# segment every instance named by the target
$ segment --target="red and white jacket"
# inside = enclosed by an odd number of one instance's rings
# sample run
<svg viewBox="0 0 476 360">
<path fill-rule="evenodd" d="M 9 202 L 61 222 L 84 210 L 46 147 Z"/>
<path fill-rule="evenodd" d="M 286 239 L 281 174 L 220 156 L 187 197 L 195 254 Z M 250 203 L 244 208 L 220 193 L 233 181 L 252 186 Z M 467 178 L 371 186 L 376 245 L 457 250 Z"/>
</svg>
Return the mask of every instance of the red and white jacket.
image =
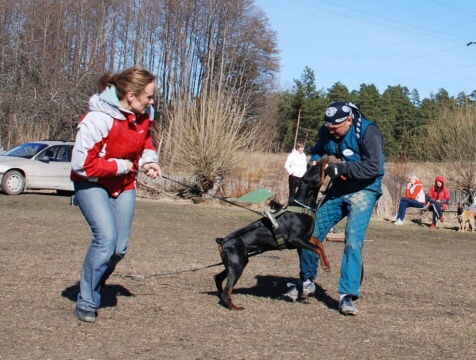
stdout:
<svg viewBox="0 0 476 360">
<path fill-rule="evenodd" d="M 135 189 L 137 172 L 128 172 L 124 159 L 133 162 L 135 171 L 139 169 L 139 158 L 144 163 L 157 162 L 158 158 L 156 150 L 152 143 L 150 130 L 153 114 L 153 109 L 141 115 L 119 108 L 118 101 L 111 101 L 104 93 L 99 96 L 95 94 L 89 102 L 89 111 L 82 119 L 79 124 L 72 156 L 72 167 L 71 178 L 72 182 L 83 181 L 92 181 L 103 185 L 112 197 L 117 197 L 122 191 Z"/>
</svg>

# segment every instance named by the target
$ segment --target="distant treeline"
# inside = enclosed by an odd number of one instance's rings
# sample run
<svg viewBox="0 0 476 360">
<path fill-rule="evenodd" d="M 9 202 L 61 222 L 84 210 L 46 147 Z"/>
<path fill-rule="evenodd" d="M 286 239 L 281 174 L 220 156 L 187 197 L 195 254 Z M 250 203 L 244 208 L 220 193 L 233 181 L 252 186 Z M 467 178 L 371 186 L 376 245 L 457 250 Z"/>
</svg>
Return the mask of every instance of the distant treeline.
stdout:
<svg viewBox="0 0 476 360">
<path fill-rule="evenodd" d="M 280 99 L 277 143 L 283 144 L 283 149 L 289 151 L 293 146 L 295 140 L 314 145 L 318 129 L 323 122 L 324 111 L 329 103 L 336 100 L 351 101 L 359 107 L 366 117 L 378 124 L 384 136 L 386 153 L 390 158 L 398 155 L 410 158 L 424 158 L 425 149 L 421 148 L 419 154 L 414 154 L 415 148 L 409 145 L 414 143 L 415 137 L 425 136 L 426 127 L 441 117 L 452 113 L 456 109 L 474 105 L 476 98 L 476 90 L 469 95 L 462 92 L 455 98 L 450 96 L 446 90 L 441 89 L 429 98 L 420 99 L 419 92 L 415 89 L 410 92 L 408 88 L 400 85 L 394 86 L 388 86 L 381 95 L 374 84 L 361 84 L 360 89 L 349 92 L 348 88 L 339 82 L 326 90 L 317 90 L 313 70 L 307 67 L 302 74 L 301 79 L 295 80 L 295 85 L 292 90 L 284 93 Z M 300 120 L 298 133 L 296 138 L 296 130 L 298 116 Z"/>
</svg>

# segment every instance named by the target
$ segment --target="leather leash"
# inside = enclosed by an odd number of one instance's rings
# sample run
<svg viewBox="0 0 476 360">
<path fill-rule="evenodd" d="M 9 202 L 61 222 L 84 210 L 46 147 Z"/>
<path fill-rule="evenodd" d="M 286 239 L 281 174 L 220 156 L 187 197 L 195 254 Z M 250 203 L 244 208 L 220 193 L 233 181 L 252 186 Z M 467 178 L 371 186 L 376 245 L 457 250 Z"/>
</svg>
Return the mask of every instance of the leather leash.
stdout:
<svg viewBox="0 0 476 360">
<path fill-rule="evenodd" d="M 186 187 L 190 189 L 192 189 L 201 193 L 207 195 L 225 202 L 232 205 L 245 209 L 261 216 L 263 214 L 259 212 L 233 202 L 226 199 L 225 198 L 210 194 L 201 190 L 195 185 L 192 186 L 176 180 L 170 178 L 162 174 L 162 178 Z"/>
</svg>

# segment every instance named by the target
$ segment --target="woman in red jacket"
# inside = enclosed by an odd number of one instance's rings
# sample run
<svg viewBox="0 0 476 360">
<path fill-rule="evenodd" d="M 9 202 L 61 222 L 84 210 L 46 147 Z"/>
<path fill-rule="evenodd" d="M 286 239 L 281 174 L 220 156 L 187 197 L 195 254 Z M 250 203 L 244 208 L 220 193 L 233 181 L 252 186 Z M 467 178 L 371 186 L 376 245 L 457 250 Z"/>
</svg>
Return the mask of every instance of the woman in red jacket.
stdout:
<svg viewBox="0 0 476 360">
<path fill-rule="evenodd" d="M 435 179 L 435 185 L 431 187 L 428 193 L 427 201 L 427 205 L 433 212 L 433 219 L 430 228 L 435 229 L 438 219 L 442 222 L 444 222 L 443 213 L 447 208 L 450 198 L 449 190 L 444 186 L 445 180 L 443 176 L 437 176 Z"/>
<path fill-rule="evenodd" d="M 152 105 L 154 101 L 156 86 L 155 76 L 143 68 L 133 67 L 115 75 L 111 74 L 108 87 L 99 95 L 94 95 L 89 102 L 89 111 L 79 124 L 72 157 L 72 169 L 71 178 L 74 183 L 76 201 L 91 229 L 93 237 L 84 261 L 80 281 L 80 287 L 75 312 L 77 318 L 86 322 L 96 322 L 96 313 L 100 304 L 100 291 L 109 275 L 114 271 L 116 265 L 126 254 L 135 207 L 137 173 L 141 167 L 147 176 L 154 178 L 161 176 L 157 153 L 152 143 L 151 134 L 149 130 L 153 115 Z"/>
</svg>

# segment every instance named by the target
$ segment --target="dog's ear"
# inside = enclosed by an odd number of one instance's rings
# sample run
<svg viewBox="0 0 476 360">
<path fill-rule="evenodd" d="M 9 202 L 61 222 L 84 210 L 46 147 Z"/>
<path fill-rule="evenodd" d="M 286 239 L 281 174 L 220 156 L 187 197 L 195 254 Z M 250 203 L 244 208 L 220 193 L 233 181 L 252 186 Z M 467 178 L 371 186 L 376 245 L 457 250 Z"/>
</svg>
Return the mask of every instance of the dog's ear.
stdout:
<svg viewBox="0 0 476 360">
<path fill-rule="evenodd" d="M 325 170 L 325 169 L 329 163 L 330 156 L 326 154 L 322 156 L 318 164 L 320 167 L 321 172 L 320 181 L 320 187 L 324 183 L 326 175 Z"/>
<path fill-rule="evenodd" d="M 322 156 L 319 162 L 321 164 L 325 167 L 325 165 L 329 164 L 330 162 L 330 156 L 326 154 Z"/>
</svg>

